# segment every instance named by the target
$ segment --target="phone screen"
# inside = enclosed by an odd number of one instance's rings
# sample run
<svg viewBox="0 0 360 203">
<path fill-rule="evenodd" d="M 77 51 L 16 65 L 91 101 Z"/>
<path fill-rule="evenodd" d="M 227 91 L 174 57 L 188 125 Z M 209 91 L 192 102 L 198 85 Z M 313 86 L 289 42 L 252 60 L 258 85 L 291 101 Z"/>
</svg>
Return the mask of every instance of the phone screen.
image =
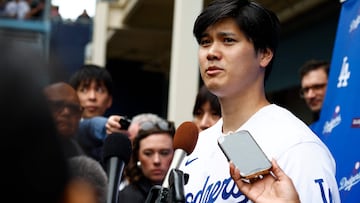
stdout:
<svg viewBox="0 0 360 203">
<path fill-rule="evenodd" d="M 240 171 L 240 174 L 243 178 L 250 179 L 256 178 L 260 175 L 264 175 L 269 173 L 272 166 L 270 161 L 248 131 L 242 130 L 225 136 L 218 137 L 218 143 L 221 149 L 229 161 L 231 160 Z"/>
</svg>

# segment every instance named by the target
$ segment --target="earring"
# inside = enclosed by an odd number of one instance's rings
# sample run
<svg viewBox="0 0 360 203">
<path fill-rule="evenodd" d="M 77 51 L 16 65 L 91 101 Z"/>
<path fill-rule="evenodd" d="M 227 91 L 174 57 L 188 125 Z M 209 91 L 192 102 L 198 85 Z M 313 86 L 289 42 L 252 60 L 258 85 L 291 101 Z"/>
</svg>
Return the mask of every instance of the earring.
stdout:
<svg viewBox="0 0 360 203">
<path fill-rule="evenodd" d="M 139 161 L 138 160 L 136 164 L 138 168 L 139 167 L 140 169 L 141 165 L 141 162 Z"/>
</svg>

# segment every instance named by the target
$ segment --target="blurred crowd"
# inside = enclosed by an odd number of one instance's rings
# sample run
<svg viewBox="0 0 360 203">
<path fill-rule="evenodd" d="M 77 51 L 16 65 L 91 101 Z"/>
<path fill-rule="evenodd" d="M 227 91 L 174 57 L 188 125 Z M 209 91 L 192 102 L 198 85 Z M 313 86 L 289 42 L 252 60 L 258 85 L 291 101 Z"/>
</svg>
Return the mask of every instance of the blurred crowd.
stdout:
<svg viewBox="0 0 360 203">
<path fill-rule="evenodd" d="M 0 0 L 0 17 L 6 19 L 30 20 L 43 20 L 47 18 L 55 22 L 59 22 L 64 21 L 59 11 L 59 6 L 51 4 L 49 13 L 49 17 L 45 16 L 46 0 Z M 85 8 L 74 21 L 74 22 L 87 24 L 92 22 L 92 19 L 87 12 Z"/>
<path fill-rule="evenodd" d="M 22 160 L 18 160 L 16 165 L 21 171 L 24 166 L 29 173 L 18 172 L 12 169 L 10 174 L 22 173 L 21 180 L 30 180 L 21 184 L 29 189 L 24 193 L 33 193 L 30 197 L 35 197 L 37 202 L 54 202 L 58 200 L 67 203 L 105 203 L 108 186 L 108 180 L 106 162 L 103 158 L 104 142 L 107 137 L 119 133 L 127 136 L 131 141 L 133 150 L 130 159 L 124 170 L 121 183 L 119 187 L 119 197 L 130 202 L 144 202 L 152 186 L 161 184 L 168 170 L 174 154 L 173 141 L 176 130 L 175 123 L 152 112 L 141 113 L 131 118 L 121 115 L 104 116 L 105 112 L 112 106 L 113 84 L 111 76 L 106 68 L 90 64 L 85 64 L 66 81 L 52 81 L 45 71 L 47 64 L 35 59 L 39 56 L 11 49 L 8 43 L 1 41 L 1 46 L 10 48 L 2 57 L 2 68 L 7 74 L 1 74 L 1 93 L 10 100 L 2 104 L 7 106 L 3 115 L 12 115 L 4 125 L 3 130 L 11 130 L 18 129 L 15 136 L 11 136 L 3 142 L 8 146 L 2 150 L 12 150 L 14 154 L 21 153 Z M 221 117 L 219 106 L 212 104 L 217 102 L 216 97 L 202 87 L 196 99 L 193 112 L 194 120 L 200 131 L 209 127 Z M 45 186 L 48 190 L 49 197 L 39 195 Z M 119 120 L 124 119 L 128 122 L 128 126 Z M 18 147 L 12 147 L 11 142 L 17 143 Z M 15 60 L 15 56 L 23 58 L 25 60 Z M 18 126 L 17 118 L 22 124 Z"/>
</svg>

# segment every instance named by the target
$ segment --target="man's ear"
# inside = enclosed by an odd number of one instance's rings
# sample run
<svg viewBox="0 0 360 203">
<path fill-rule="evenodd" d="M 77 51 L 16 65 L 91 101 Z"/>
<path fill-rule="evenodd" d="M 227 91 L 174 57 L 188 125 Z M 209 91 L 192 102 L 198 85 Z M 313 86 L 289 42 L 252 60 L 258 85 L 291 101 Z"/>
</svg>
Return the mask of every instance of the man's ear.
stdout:
<svg viewBox="0 0 360 203">
<path fill-rule="evenodd" d="M 267 48 L 260 51 L 260 66 L 264 68 L 269 64 L 273 57 L 273 51 L 269 48 Z"/>
</svg>

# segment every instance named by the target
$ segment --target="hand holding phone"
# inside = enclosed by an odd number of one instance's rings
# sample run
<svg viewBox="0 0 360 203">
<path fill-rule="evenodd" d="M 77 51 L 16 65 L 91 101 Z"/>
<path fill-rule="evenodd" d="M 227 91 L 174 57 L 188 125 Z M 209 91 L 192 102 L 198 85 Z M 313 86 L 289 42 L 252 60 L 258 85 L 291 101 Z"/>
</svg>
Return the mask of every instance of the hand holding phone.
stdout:
<svg viewBox="0 0 360 203">
<path fill-rule="evenodd" d="M 122 117 L 119 122 L 121 126 L 120 130 L 121 129 L 124 130 L 128 130 L 129 125 L 130 127 L 131 120 L 129 119 L 125 116 L 126 117 Z"/>
<path fill-rule="evenodd" d="M 240 170 L 240 175 L 245 179 L 251 182 L 251 181 L 269 173 L 272 166 L 272 164 L 259 146 L 249 132 L 245 130 L 243 130 L 224 136 L 218 137 L 218 144 L 221 149 L 229 161 L 232 161 L 236 167 Z"/>
</svg>

